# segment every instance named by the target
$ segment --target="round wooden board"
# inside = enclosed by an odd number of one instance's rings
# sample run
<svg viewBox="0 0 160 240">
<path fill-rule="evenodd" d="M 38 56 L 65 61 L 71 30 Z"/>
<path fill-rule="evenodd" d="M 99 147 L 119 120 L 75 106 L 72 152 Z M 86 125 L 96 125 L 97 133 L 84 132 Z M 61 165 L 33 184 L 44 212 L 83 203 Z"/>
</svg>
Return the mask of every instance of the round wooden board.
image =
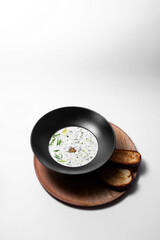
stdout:
<svg viewBox="0 0 160 240">
<path fill-rule="evenodd" d="M 126 191 L 121 192 L 112 190 L 106 187 L 104 183 L 100 181 L 96 174 L 92 173 L 87 174 L 78 176 L 70 176 L 57 173 L 50 170 L 41 164 L 34 155 L 34 163 L 36 174 L 40 182 L 45 189 L 54 197 L 63 202 L 76 206 L 87 207 L 91 207 L 98 206 L 109 203 L 115 200 L 124 194 Z M 116 148 L 122 149 L 133 150 L 137 150 L 134 144 L 127 134 L 121 129 L 115 125 L 111 123 L 112 126 L 115 132 L 116 138 Z M 136 172 L 135 175 L 136 177 Z"/>
</svg>

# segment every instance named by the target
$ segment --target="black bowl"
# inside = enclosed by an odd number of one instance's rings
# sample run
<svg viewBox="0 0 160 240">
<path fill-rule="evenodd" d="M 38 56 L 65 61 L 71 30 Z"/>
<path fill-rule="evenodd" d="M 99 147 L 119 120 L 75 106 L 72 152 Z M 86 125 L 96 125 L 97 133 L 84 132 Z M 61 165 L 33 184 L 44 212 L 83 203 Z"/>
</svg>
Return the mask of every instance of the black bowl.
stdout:
<svg viewBox="0 0 160 240">
<path fill-rule="evenodd" d="M 54 171 L 65 174 L 73 175 L 82 174 L 86 173 L 91 172 L 97 169 L 107 162 L 111 156 L 114 150 L 116 142 L 115 135 L 113 130 L 111 126 L 107 120 L 99 114 L 91 110 L 85 108 L 79 107 L 65 107 L 63 108 L 56 109 L 46 114 L 37 122 L 32 131 L 31 136 L 31 146 L 34 154 L 41 163 L 48 168 Z M 98 150 L 97 154 L 93 160 L 87 164 L 79 167 L 68 167 L 60 164 L 55 161 L 51 156 L 48 150 L 49 141 L 52 135 L 56 132 L 61 129 L 70 126 L 75 126 L 82 127 L 88 130 L 93 133 L 96 138 L 98 142 Z"/>
</svg>

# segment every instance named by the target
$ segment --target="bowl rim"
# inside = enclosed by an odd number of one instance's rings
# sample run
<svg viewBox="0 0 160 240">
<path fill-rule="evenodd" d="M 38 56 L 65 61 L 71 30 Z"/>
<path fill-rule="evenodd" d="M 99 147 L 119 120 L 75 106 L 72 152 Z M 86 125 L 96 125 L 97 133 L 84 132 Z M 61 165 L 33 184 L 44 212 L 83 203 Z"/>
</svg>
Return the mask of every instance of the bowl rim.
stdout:
<svg viewBox="0 0 160 240">
<path fill-rule="evenodd" d="M 46 167 L 47 168 L 57 173 L 69 175 L 80 175 L 90 173 L 97 170 L 103 166 L 110 158 L 111 157 L 116 146 L 116 136 L 113 128 L 108 120 L 103 116 L 97 112 L 91 109 L 85 107 L 75 106 L 64 106 L 66 107 L 62 107 L 54 109 L 50 111 L 45 114 L 40 118 L 37 121 L 34 125 L 32 130 L 31 133 L 30 138 L 30 142 L 31 148 L 33 153 L 40 163 Z M 104 119 L 109 126 L 112 132 L 113 138 L 113 144 L 111 152 L 105 163 L 103 163 L 99 166 L 97 168 L 91 169 L 77 173 L 73 171 L 71 171 L 75 169 L 76 168 L 81 168 L 81 166 L 77 167 L 73 167 L 63 166 L 66 167 L 68 169 L 70 169 L 71 170 L 66 172 L 60 171 L 58 169 L 58 171 L 46 165 L 39 159 L 34 150 L 32 138 L 34 130 L 39 121 L 40 121 L 48 115 L 49 115 L 53 112 L 58 111 L 65 109 L 72 109 L 70 108 L 76 109 L 87 110 L 93 113 L 98 115 L 103 119 Z M 94 133 L 92 133 L 96 138 L 98 142 L 98 140 Z M 96 158 L 94 156 L 94 158 L 91 162 Z M 86 129 L 90 131 L 90 130 L 86 128 Z M 87 165 L 90 163 L 86 164 Z"/>
</svg>

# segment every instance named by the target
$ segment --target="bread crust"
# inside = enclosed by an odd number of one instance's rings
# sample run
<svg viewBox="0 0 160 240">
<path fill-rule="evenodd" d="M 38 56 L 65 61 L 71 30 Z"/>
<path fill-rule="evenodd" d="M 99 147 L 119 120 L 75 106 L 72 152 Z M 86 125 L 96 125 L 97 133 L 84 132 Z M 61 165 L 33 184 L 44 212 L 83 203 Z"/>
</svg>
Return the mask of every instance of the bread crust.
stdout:
<svg viewBox="0 0 160 240">
<path fill-rule="evenodd" d="M 139 165 L 141 161 L 141 154 L 139 152 L 132 150 L 116 149 L 115 149 L 111 157 L 108 162 L 109 164 L 124 168 L 131 167 L 135 167 L 139 166 Z"/>
<path fill-rule="evenodd" d="M 134 178 L 131 171 L 128 169 L 117 168 L 107 165 L 104 168 L 100 169 L 97 173 L 100 178 L 109 188 L 117 190 L 126 190 L 131 184 Z"/>
</svg>

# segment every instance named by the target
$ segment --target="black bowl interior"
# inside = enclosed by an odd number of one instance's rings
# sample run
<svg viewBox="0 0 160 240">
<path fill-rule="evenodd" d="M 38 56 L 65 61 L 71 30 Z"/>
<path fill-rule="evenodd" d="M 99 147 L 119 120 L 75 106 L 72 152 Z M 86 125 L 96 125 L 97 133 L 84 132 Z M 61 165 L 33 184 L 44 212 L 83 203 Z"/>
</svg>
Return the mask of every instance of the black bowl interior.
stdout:
<svg viewBox="0 0 160 240">
<path fill-rule="evenodd" d="M 33 129 L 31 135 L 31 146 L 34 154 L 41 163 L 48 168 L 57 172 L 65 174 L 74 174 L 72 175 L 88 173 L 95 170 L 102 166 L 105 162 L 106 163 L 111 156 L 114 150 L 116 141 L 114 132 L 111 126 L 106 119 L 99 114 L 91 110 L 85 108 L 77 107 L 63 107 L 65 108 L 60 108 L 52 111 L 43 116 L 36 124 Z M 48 148 L 49 141 L 52 135 L 56 132 L 61 129 L 70 126 L 77 126 L 85 128 L 90 131 L 94 134 L 98 142 L 98 150 L 97 154 L 93 160 L 87 164 L 83 166 L 77 167 L 67 167 L 60 164 L 55 161 L 50 155 Z"/>
</svg>

